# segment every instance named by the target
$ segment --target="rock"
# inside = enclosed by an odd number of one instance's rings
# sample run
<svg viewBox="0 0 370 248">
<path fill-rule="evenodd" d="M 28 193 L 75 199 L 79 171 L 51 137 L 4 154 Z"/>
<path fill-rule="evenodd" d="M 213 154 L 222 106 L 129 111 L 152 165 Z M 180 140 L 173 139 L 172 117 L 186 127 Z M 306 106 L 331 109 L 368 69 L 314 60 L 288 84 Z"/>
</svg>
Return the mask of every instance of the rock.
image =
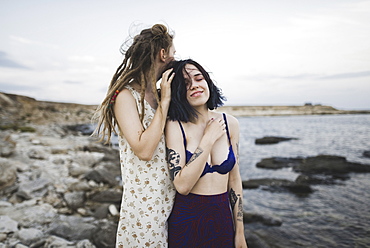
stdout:
<svg viewBox="0 0 370 248">
<path fill-rule="evenodd" d="M 98 183 L 103 183 L 108 184 L 112 186 L 114 186 L 118 185 L 118 181 L 116 179 L 115 175 L 108 171 L 108 170 L 102 168 L 100 169 L 95 169 L 88 172 L 84 177 L 88 180 L 92 180 Z"/>
<path fill-rule="evenodd" d="M 64 238 L 68 240 L 80 240 L 87 239 L 91 240 L 96 229 L 96 226 L 90 223 L 85 222 L 90 220 L 89 219 L 73 216 L 65 216 L 61 215 L 61 219 L 53 222 L 50 226 L 50 229 L 47 231 L 51 234 Z"/>
<path fill-rule="evenodd" d="M 348 173 L 353 172 L 361 173 L 370 172 L 370 165 L 359 164 L 350 162 L 347 161 L 345 157 L 338 156 L 324 155 L 319 155 L 315 157 L 310 157 L 303 159 L 301 163 L 297 166 L 293 168 L 296 172 L 307 174 L 344 174 Z"/>
<path fill-rule="evenodd" d="M 33 147 L 35 148 L 31 148 L 28 152 L 28 154 L 29 158 L 34 159 L 38 159 L 43 160 L 47 158 L 48 156 L 48 154 L 43 147 Z"/>
<path fill-rule="evenodd" d="M 9 160 L 4 158 L 0 158 L 0 172 L 1 170 L 0 177 L 0 190 L 4 189 L 5 188 L 14 184 L 17 177 L 16 169 L 17 168 L 13 166 Z"/>
<path fill-rule="evenodd" d="M 9 157 L 13 154 L 15 150 L 16 144 L 10 137 L 11 136 L 7 136 L 3 137 L 5 135 L 1 135 L 0 138 L 1 142 L 0 143 L 0 156 L 3 157 Z"/>
<path fill-rule="evenodd" d="M 279 219 L 254 213 L 243 213 L 243 219 L 245 223 L 248 223 L 259 222 L 265 225 L 270 226 L 280 226 L 282 225 L 282 221 Z"/>
<path fill-rule="evenodd" d="M 74 242 L 69 241 L 60 237 L 55 236 L 51 235 L 53 236 L 50 236 L 46 239 L 43 247 L 58 248 L 73 248 L 74 246 Z"/>
<path fill-rule="evenodd" d="M 44 196 L 47 192 L 48 191 L 47 187 L 50 183 L 48 179 L 42 178 L 37 178 L 36 180 L 25 183 L 21 183 L 16 194 L 20 197 L 27 200 L 34 198 L 32 197 L 37 197 Z"/>
<path fill-rule="evenodd" d="M 364 151 L 362 155 L 363 157 L 370 158 L 370 151 Z"/>
<path fill-rule="evenodd" d="M 96 246 L 100 248 L 111 248 L 115 247 L 117 224 L 114 223 L 110 221 L 103 220 L 98 223 L 98 227 L 95 231 L 93 235 L 93 241 L 95 245 Z"/>
<path fill-rule="evenodd" d="M 96 193 L 89 197 L 89 199 L 96 202 L 113 203 L 120 203 L 122 199 L 122 191 L 113 189 L 107 189 L 109 190 L 104 190 Z"/>
<path fill-rule="evenodd" d="M 0 218 L 0 233 L 5 233 L 5 234 L 9 233 L 13 233 L 17 231 L 18 231 L 18 222 L 15 221 L 9 217 L 5 215 L 1 215 Z"/>
<path fill-rule="evenodd" d="M 21 228 L 23 229 L 19 230 L 15 236 L 23 243 L 21 244 L 29 245 L 32 243 L 37 241 L 43 237 L 44 235 L 42 231 L 34 228 Z"/>
<path fill-rule="evenodd" d="M 0 208 L 0 215 L 7 215 L 12 219 L 18 222 L 20 226 L 27 227 L 38 227 L 43 226 L 52 222 L 57 218 L 57 212 L 51 205 L 47 204 L 36 205 L 30 206 L 23 204 L 16 204 L 16 205 L 9 207 Z"/>
<path fill-rule="evenodd" d="M 73 210 L 77 210 L 79 208 L 84 206 L 85 200 L 85 192 L 81 192 L 81 191 L 79 192 L 68 192 L 64 194 L 64 199 L 69 207 L 70 208 Z"/>
<path fill-rule="evenodd" d="M 255 165 L 257 166 L 255 167 L 266 169 L 279 169 L 287 167 L 293 167 L 298 165 L 302 162 L 302 158 L 291 158 L 277 157 L 273 157 L 271 158 L 267 158 L 263 159 Z"/>
<path fill-rule="evenodd" d="M 305 195 L 313 192 L 312 188 L 307 184 L 303 183 L 299 181 L 292 181 L 285 179 L 266 178 L 262 178 L 260 179 L 251 179 L 247 181 L 243 181 L 242 183 L 243 189 L 255 189 L 260 187 L 262 186 L 266 187 L 263 189 L 268 190 L 274 192 L 287 190 L 293 193 L 300 195 Z"/>
<path fill-rule="evenodd" d="M 75 135 L 79 134 L 86 135 L 90 136 L 93 132 L 94 131 L 94 127 L 92 125 L 86 124 L 76 124 L 74 125 L 67 125 L 65 126 L 66 130 L 70 131 L 71 132 Z"/>
<path fill-rule="evenodd" d="M 271 136 L 264 136 L 266 137 L 256 139 L 254 144 L 261 145 L 276 144 L 283 141 L 296 140 L 298 139 L 296 138 L 281 137 Z"/>
</svg>

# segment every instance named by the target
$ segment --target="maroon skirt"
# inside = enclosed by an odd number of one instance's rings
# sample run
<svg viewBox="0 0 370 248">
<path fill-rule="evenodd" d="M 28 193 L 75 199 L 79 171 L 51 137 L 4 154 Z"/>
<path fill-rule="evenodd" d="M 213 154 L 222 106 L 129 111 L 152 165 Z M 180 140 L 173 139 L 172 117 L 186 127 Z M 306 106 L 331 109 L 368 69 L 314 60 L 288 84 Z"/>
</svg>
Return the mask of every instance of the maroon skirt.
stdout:
<svg viewBox="0 0 370 248">
<path fill-rule="evenodd" d="M 194 194 L 182 195 L 178 193 L 176 195 L 174 206 L 171 214 L 168 220 L 168 234 L 169 248 L 190 247 L 215 247 L 230 248 L 234 247 L 234 228 L 231 209 L 229 203 L 228 194 L 226 191 L 225 193 L 216 195 L 200 195 Z"/>
</svg>

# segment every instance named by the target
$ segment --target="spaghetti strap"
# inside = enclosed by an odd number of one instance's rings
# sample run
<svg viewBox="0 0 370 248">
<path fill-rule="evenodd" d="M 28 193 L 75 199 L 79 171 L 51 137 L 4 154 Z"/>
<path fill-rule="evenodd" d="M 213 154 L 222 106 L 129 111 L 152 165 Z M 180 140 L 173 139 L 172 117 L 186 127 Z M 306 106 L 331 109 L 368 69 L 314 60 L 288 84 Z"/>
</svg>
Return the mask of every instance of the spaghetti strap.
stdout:
<svg viewBox="0 0 370 248">
<path fill-rule="evenodd" d="M 183 138 L 183 142 L 185 150 L 186 150 L 187 143 L 186 140 L 186 136 L 182 125 L 180 121 L 178 121 L 180 127 L 182 132 Z"/>
<path fill-rule="evenodd" d="M 225 123 L 227 136 L 229 141 L 230 146 L 231 145 L 231 141 L 229 131 L 227 120 L 225 113 L 223 113 L 223 116 Z"/>
</svg>

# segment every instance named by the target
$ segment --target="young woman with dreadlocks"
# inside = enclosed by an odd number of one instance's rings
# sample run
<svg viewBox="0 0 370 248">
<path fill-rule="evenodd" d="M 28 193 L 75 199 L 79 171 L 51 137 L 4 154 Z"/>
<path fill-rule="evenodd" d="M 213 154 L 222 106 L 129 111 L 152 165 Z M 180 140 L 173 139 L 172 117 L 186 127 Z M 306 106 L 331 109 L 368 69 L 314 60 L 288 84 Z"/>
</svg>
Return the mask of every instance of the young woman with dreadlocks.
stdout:
<svg viewBox="0 0 370 248">
<path fill-rule="evenodd" d="M 95 133 L 108 143 L 117 126 L 117 133 L 119 138 L 120 158 L 123 187 L 123 193 L 116 242 L 116 247 L 167 247 L 167 219 L 172 209 L 175 192 L 173 185 L 170 179 L 166 158 L 165 140 L 163 134 L 171 96 L 171 90 L 170 86 L 174 75 L 169 76 L 173 69 L 165 70 L 174 58 L 175 49 L 173 43 L 173 37 L 164 25 L 156 24 L 150 28 L 142 30 L 139 34 L 134 37 L 132 45 L 124 52 L 124 59 L 114 75 L 109 87 L 107 95 L 97 110 L 98 125 Z M 161 77 L 160 90 L 160 96 L 157 91 L 156 83 Z"/>
</svg>

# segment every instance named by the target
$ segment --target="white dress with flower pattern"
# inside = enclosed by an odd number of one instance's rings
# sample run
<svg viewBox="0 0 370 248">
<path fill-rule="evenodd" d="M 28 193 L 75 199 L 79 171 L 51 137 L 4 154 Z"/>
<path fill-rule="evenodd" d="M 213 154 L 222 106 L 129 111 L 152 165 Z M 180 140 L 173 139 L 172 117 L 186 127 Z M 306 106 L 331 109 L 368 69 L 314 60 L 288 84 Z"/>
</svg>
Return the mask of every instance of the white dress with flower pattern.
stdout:
<svg viewBox="0 0 370 248">
<path fill-rule="evenodd" d="M 164 136 L 163 134 L 151 161 L 146 161 L 140 160 L 134 153 L 125 138 L 119 135 L 120 159 L 123 187 L 123 193 L 120 214 L 120 218 L 117 231 L 116 243 L 116 247 L 120 248 L 147 247 L 167 247 L 167 221 L 172 209 L 175 194 L 175 190 L 169 175 L 169 171 L 166 161 L 166 150 Z M 151 108 L 148 102 L 144 101 L 144 115 L 142 123 L 146 130 L 154 117 L 155 110 Z M 135 98 L 139 114 L 141 114 L 141 109 L 140 94 L 130 86 L 126 86 Z"/>
</svg>

